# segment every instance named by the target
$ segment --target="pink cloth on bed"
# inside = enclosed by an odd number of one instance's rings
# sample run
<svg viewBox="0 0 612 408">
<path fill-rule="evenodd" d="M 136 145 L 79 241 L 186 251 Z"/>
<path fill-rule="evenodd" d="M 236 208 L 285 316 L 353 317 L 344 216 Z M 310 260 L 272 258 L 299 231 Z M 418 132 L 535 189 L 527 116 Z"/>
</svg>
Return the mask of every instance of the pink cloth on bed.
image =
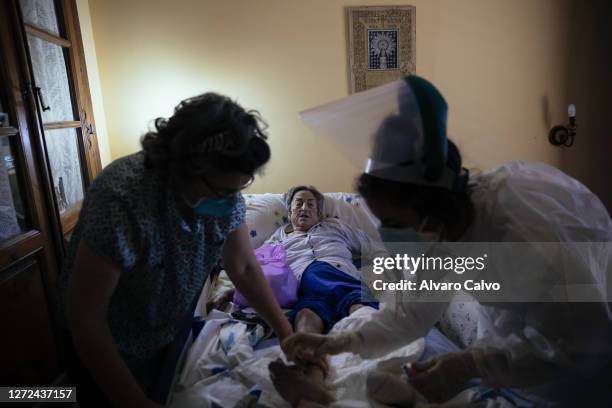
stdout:
<svg viewBox="0 0 612 408">
<path fill-rule="evenodd" d="M 256 257 L 261 267 L 265 277 L 281 307 L 288 308 L 294 305 L 297 301 L 298 282 L 293 272 L 286 261 L 286 251 L 282 245 L 274 244 L 265 244 L 259 248 L 255 252 Z M 241 293 L 236 289 L 233 299 L 234 303 L 240 306 L 249 306 L 247 301 Z"/>
</svg>

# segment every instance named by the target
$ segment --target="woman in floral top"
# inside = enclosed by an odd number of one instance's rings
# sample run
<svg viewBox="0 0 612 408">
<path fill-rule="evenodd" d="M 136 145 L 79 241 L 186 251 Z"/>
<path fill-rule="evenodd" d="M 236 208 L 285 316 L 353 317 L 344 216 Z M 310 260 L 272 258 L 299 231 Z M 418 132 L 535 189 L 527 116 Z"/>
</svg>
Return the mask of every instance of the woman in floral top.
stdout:
<svg viewBox="0 0 612 408">
<path fill-rule="evenodd" d="M 255 174 L 271 157 L 257 113 L 247 111 L 226 97 L 209 93 L 180 102 L 171 118 L 155 120 L 155 130 L 145 135 L 142 141 L 143 151 L 115 160 L 97 177 L 88 190 L 71 242 L 59 286 L 61 296 L 60 317 L 67 329 L 73 350 L 68 369 L 77 388 L 77 395 L 82 406 L 157 406 L 150 398 L 166 348 L 176 337 L 183 321 L 193 312 L 192 307 L 212 269 L 221 263 L 238 289 L 283 340 L 292 331 L 263 276 L 253 253 L 244 221 L 245 205 L 240 191 L 251 183 Z"/>
</svg>

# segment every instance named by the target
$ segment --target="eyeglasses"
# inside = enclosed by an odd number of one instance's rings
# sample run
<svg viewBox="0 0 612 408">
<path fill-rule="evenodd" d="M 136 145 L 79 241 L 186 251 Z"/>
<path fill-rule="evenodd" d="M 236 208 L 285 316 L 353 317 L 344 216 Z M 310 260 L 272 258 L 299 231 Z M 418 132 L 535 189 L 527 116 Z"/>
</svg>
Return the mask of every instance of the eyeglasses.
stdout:
<svg viewBox="0 0 612 408">
<path fill-rule="evenodd" d="M 234 197 L 238 193 L 243 190 L 249 187 L 254 181 L 253 175 L 249 180 L 236 190 L 224 190 L 226 189 L 221 190 L 213 187 L 210 183 L 205 176 L 201 176 L 200 179 L 205 186 L 215 195 L 217 199 L 225 199 Z"/>
</svg>

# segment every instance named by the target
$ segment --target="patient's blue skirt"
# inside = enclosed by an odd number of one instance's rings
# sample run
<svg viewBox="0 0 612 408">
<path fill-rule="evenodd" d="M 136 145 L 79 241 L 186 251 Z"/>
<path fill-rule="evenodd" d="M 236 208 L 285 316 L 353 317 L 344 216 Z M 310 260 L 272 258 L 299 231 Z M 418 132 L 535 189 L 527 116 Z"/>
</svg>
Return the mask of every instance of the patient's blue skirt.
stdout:
<svg viewBox="0 0 612 408">
<path fill-rule="evenodd" d="M 314 260 L 303 273 L 298 292 L 298 301 L 289 315 L 289 320 L 293 323 L 298 312 L 303 309 L 310 309 L 322 319 L 324 326 L 324 332 L 329 331 L 334 323 L 348 315 L 350 307 L 355 304 L 362 304 L 378 309 L 378 302 L 365 300 L 373 298 L 371 294 L 361 291 L 368 291 L 366 287 L 357 279 L 337 269 L 328 263 Z"/>
</svg>

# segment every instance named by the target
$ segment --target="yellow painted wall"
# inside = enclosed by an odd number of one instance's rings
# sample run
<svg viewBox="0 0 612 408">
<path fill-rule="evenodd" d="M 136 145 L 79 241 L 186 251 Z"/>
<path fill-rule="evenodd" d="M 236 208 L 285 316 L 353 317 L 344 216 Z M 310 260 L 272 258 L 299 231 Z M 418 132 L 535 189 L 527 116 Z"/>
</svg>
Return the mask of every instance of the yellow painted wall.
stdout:
<svg viewBox="0 0 612 408">
<path fill-rule="evenodd" d="M 462 149 L 467 166 L 481 169 L 518 159 L 542 160 L 557 166 L 560 161 L 560 151 L 548 144 L 546 137 L 549 126 L 563 119 L 567 100 L 568 21 L 570 0 L 415 0 L 409 1 L 377 0 L 362 1 L 338 0 L 89 0 L 112 159 L 139 150 L 139 139 L 156 116 L 170 116 L 173 107 L 180 99 L 206 91 L 217 91 L 235 98 L 246 107 L 258 109 L 268 122 L 273 157 L 264 177 L 253 185 L 251 192 L 279 192 L 296 183 L 311 183 L 326 191 L 351 190 L 356 172 L 330 145 L 317 137 L 300 122 L 297 113 L 304 109 L 345 96 L 348 92 L 345 6 L 409 4 L 416 6 L 416 72 L 437 85 L 449 101 L 449 133 Z"/>
</svg>

